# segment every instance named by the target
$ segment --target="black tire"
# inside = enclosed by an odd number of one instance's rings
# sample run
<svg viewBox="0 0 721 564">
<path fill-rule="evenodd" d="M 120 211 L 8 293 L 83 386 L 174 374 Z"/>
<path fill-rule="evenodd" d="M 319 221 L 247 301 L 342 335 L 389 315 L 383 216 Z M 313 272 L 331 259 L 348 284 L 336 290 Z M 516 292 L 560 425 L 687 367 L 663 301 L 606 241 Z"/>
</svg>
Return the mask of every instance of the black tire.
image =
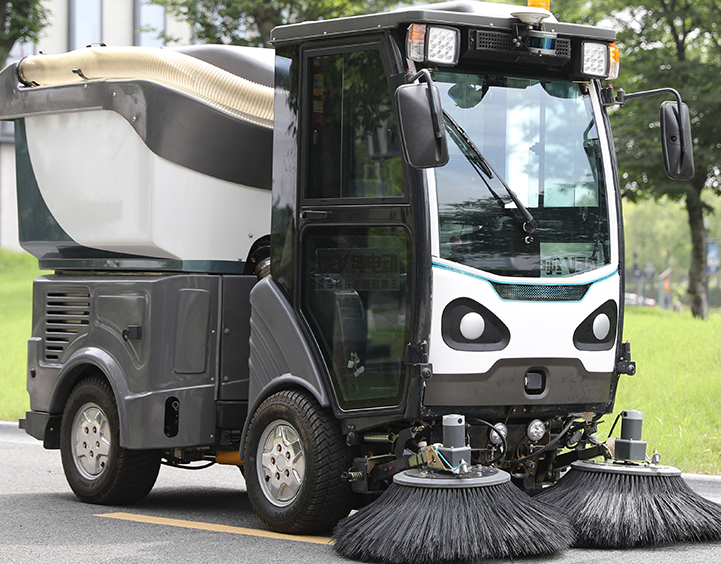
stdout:
<svg viewBox="0 0 721 564">
<path fill-rule="evenodd" d="M 119 447 L 119 415 L 113 392 L 107 380 L 100 376 L 93 376 L 78 383 L 68 397 L 61 421 L 61 458 L 67 481 L 77 497 L 87 503 L 110 505 L 135 503 L 147 496 L 156 481 L 160 465 L 160 452 L 152 450 L 130 450 Z"/>
<path fill-rule="evenodd" d="M 295 390 L 287 390 L 272 395 L 263 402 L 253 415 L 245 445 L 245 476 L 249 499 L 256 513 L 266 526 L 274 531 L 293 534 L 305 534 L 327 532 L 352 509 L 355 498 L 351 485 L 340 476 L 351 467 L 352 451 L 346 445 L 338 423 L 329 410 L 322 408 L 311 395 Z"/>
</svg>

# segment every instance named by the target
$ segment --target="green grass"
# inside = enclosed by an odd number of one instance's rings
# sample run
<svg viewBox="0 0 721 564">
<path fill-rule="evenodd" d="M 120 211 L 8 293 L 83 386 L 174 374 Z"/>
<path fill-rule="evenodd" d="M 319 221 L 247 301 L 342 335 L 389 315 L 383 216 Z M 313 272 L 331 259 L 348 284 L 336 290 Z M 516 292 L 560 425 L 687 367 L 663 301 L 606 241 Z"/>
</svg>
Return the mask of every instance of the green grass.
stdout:
<svg viewBox="0 0 721 564">
<path fill-rule="evenodd" d="M 632 358 L 637 361 L 637 374 L 633 376 L 622 375 L 616 402 L 617 412 L 621 409 L 635 409 L 644 412 L 644 437 L 648 442 L 648 454 L 652 454 L 654 449 L 660 450 L 662 463 L 678 467 L 684 471 L 711 474 L 721 474 L 721 410 L 719 404 L 721 397 L 721 313 L 712 313 L 707 321 L 696 320 L 688 313 L 682 314 L 664 311 L 657 308 L 628 308 L 623 337 L 631 341 Z M 608 428 L 614 419 L 606 416 Z M 620 427 L 613 434 L 618 436 Z"/>
<path fill-rule="evenodd" d="M 32 288 L 32 280 L 41 273 L 38 269 L 37 260 L 29 254 L 12 252 L 0 248 L 0 420 L 18 420 L 29 408 L 29 398 L 25 388 L 25 380 L 27 357 L 27 339 L 31 336 Z"/>
<path fill-rule="evenodd" d="M 657 449 L 662 453 L 662 463 L 675 466 L 686 472 L 721 474 L 721 314 L 716 312 L 706 322 L 693 319 L 689 313 L 682 314 L 663 311 L 657 308 L 628 308 L 625 322 L 624 337 L 632 342 L 632 357 L 637 363 L 638 371 L 636 376 L 622 376 L 616 403 L 617 409 L 637 409 L 644 412 L 644 437 L 649 441 L 648 454 Z M 0 250 L 0 420 L 18 420 L 29 407 L 29 399 L 25 390 L 26 342 L 31 333 L 32 280 L 41 273 L 34 258 L 26 254 Z M 604 418 L 607 423 L 600 428 L 600 438 L 605 438 L 616 414 Z"/>
</svg>

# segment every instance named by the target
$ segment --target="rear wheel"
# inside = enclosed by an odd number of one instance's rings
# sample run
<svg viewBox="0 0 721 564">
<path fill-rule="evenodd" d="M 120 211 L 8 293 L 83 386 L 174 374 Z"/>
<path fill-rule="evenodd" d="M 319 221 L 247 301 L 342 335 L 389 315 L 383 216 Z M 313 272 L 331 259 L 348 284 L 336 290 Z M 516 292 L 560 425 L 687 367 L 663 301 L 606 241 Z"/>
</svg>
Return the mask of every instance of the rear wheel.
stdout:
<svg viewBox="0 0 721 564">
<path fill-rule="evenodd" d="M 119 419 L 117 407 L 111 387 L 105 379 L 97 375 L 80 382 L 73 390 L 67 400 L 61 423 L 61 457 L 66 478 L 75 495 L 84 502 L 109 505 L 134 503 L 145 497 L 153 487 L 159 471 L 160 452 L 123 449 L 119 443 Z"/>
<path fill-rule="evenodd" d="M 348 514 L 353 505 L 354 497 L 351 485 L 340 477 L 351 465 L 352 453 L 346 445 L 337 421 L 329 410 L 321 408 L 315 399 L 303 392 L 291 390 L 277 393 L 265 400 L 256 411 L 251 422 L 245 447 L 245 478 L 250 501 L 259 517 L 271 530 L 286 533 L 316 533 L 330 530 L 340 519 Z"/>
</svg>

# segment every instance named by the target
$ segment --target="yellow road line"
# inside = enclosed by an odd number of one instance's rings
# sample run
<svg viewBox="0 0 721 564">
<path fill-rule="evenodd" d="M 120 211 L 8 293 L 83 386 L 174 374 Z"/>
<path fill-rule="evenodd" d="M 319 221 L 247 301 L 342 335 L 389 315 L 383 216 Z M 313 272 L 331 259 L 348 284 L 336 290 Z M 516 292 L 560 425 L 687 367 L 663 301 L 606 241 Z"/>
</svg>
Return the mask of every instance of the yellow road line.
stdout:
<svg viewBox="0 0 721 564">
<path fill-rule="evenodd" d="M 261 530 L 209 523 L 159 517 L 137 514 L 118 512 L 117 513 L 97 514 L 95 516 L 138 522 L 194 529 L 210 531 L 221 532 L 284 540 L 289 540 L 299 542 L 307 542 L 327 545 L 331 544 L 332 539 L 328 537 L 305 536 L 284 534 Z"/>
</svg>

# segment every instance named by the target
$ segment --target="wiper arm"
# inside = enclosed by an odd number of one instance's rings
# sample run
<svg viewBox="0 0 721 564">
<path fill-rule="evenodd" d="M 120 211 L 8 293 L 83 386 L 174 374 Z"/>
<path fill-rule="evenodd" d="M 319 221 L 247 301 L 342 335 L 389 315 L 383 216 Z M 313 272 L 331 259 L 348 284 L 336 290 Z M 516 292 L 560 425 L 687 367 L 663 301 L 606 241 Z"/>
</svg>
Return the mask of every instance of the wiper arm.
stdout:
<svg viewBox="0 0 721 564">
<path fill-rule="evenodd" d="M 456 135 L 452 135 L 453 138 L 459 137 L 470 150 L 475 158 L 472 163 L 477 170 L 480 169 L 489 179 L 493 179 L 494 175 L 501 183 L 509 196 L 520 212 L 523 217 L 522 230 L 527 233 L 533 233 L 538 228 L 538 224 L 530 212 L 504 180 L 495 170 L 468 135 L 454 119 L 450 115 L 447 111 L 443 110 L 444 118 L 450 124 Z M 471 155 L 465 155 L 470 160 L 471 160 Z M 487 183 L 488 188 L 493 192 Z"/>
</svg>

